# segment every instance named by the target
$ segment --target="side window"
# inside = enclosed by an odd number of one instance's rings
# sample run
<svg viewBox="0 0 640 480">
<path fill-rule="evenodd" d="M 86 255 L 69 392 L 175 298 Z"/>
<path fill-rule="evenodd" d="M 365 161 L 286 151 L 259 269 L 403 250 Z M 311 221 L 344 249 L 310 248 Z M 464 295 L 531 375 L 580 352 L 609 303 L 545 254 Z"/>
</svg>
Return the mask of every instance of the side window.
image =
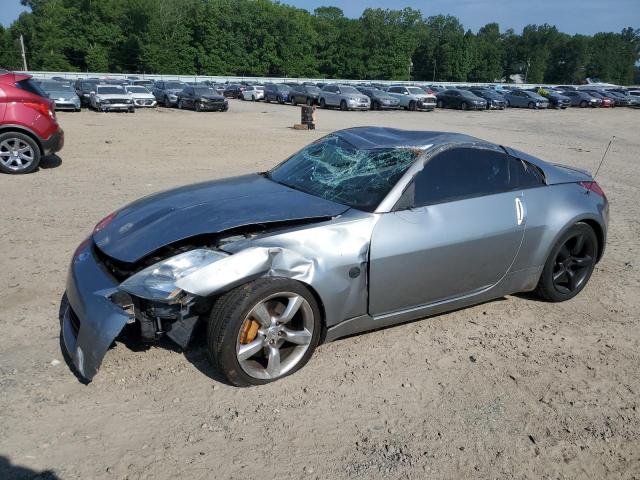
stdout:
<svg viewBox="0 0 640 480">
<path fill-rule="evenodd" d="M 399 206 L 404 207 L 418 207 L 466 198 L 493 194 L 508 191 L 514 188 L 511 181 L 509 169 L 510 159 L 508 155 L 491 150 L 464 147 L 447 150 L 437 155 L 426 163 L 424 168 L 414 179 L 413 188 L 409 188 L 404 194 L 414 198 L 401 198 Z"/>
<path fill-rule="evenodd" d="M 511 178 L 514 188 L 529 188 L 545 185 L 543 174 L 537 167 L 517 158 L 510 157 L 510 162 Z"/>
<path fill-rule="evenodd" d="M 400 93 L 398 87 L 391 87 L 387 90 L 391 93 Z"/>
</svg>

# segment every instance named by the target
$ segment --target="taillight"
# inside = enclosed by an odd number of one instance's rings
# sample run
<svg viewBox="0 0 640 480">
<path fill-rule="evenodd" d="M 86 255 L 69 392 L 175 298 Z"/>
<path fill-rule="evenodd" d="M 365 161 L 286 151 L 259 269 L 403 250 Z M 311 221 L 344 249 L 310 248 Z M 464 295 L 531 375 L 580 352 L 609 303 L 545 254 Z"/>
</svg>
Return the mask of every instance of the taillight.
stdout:
<svg viewBox="0 0 640 480">
<path fill-rule="evenodd" d="M 39 102 L 23 102 L 24 105 L 37 111 L 43 115 L 48 116 L 51 118 L 55 118 L 55 114 L 53 109 L 47 104 Z"/>
<path fill-rule="evenodd" d="M 579 182 L 580 185 L 584 188 L 606 199 L 606 196 L 604 192 L 600 186 L 594 181 L 586 181 L 584 182 Z"/>
</svg>

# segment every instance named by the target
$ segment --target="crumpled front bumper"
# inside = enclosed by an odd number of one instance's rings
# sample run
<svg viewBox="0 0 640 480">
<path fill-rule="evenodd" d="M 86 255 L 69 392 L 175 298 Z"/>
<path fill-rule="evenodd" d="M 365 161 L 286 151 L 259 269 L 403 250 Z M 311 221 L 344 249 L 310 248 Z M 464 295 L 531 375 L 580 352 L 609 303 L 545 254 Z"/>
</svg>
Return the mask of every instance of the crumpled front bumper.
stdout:
<svg viewBox="0 0 640 480">
<path fill-rule="evenodd" d="M 98 262 L 92 248 L 93 243 L 89 238 L 76 251 L 72 260 L 67 279 L 66 292 L 68 303 L 63 314 L 62 327 L 63 344 L 78 373 L 83 379 L 90 381 L 96 374 L 109 347 L 125 326 L 133 317 L 121 307 L 109 298 L 117 292 L 118 281 L 111 276 Z"/>
</svg>

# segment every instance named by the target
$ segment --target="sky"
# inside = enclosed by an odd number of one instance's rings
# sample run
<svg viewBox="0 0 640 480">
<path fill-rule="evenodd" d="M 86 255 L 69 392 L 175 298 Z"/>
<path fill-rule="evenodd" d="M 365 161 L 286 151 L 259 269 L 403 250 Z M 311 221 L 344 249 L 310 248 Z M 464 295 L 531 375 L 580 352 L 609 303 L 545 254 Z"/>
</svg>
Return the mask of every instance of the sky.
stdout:
<svg viewBox="0 0 640 480">
<path fill-rule="evenodd" d="M 538 24 L 549 23 L 557 26 L 560 31 L 571 34 L 591 34 L 602 31 L 611 31 L 618 32 L 627 27 L 640 28 L 640 0 L 456 0 L 452 1 L 400 0 L 285 0 L 280 3 L 286 3 L 311 11 L 320 6 L 338 6 L 350 17 L 358 18 L 365 8 L 389 8 L 398 9 L 406 7 L 420 9 L 425 16 L 440 14 L 449 14 L 458 17 L 466 28 L 476 31 L 483 25 L 493 22 L 499 23 L 502 31 L 512 28 L 519 33 L 526 24 Z M 6 27 L 26 9 L 20 5 L 20 0 L 0 0 L 0 23 Z"/>
</svg>

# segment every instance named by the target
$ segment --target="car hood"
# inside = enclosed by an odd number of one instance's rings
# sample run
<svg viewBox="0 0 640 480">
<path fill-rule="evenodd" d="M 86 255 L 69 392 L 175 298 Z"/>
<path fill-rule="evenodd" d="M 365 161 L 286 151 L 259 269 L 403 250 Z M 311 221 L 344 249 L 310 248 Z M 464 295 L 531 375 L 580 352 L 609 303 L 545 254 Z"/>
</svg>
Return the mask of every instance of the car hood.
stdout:
<svg viewBox="0 0 640 480">
<path fill-rule="evenodd" d="M 149 93 L 144 93 L 130 92 L 129 95 L 130 95 L 134 98 L 139 99 L 155 99 L 155 97 L 153 94 Z"/>
<path fill-rule="evenodd" d="M 201 98 L 209 100 L 222 100 L 226 99 L 222 96 L 220 95 L 209 94 L 205 94 L 207 95 L 198 95 L 198 98 Z"/>
<path fill-rule="evenodd" d="M 301 192 L 274 182 L 259 174 L 243 176 L 186 186 L 152 195 L 134 202 L 115 213 L 105 225 L 93 233 L 93 239 L 97 247 L 105 254 L 122 262 L 133 263 L 167 245 L 199 235 L 215 234 L 245 226 L 319 218 L 334 217 L 346 211 L 349 207 Z"/>
<path fill-rule="evenodd" d="M 102 99 L 128 99 L 132 98 L 127 94 L 125 93 L 119 94 L 111 94 L 97 93 L 96 96 Z"/>
</svg>

